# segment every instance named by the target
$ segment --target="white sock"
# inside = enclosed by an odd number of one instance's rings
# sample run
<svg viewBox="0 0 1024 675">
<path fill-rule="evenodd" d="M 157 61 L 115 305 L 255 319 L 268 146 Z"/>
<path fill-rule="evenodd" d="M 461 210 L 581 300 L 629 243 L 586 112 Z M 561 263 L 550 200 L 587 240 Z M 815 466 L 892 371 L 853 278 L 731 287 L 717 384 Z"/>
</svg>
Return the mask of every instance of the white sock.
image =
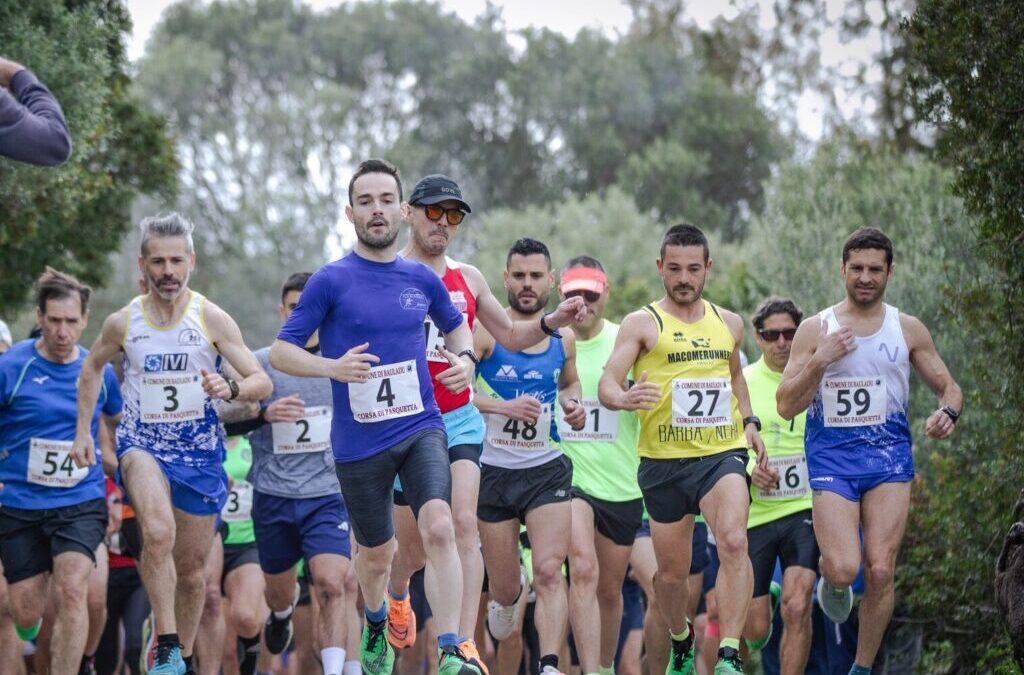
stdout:
<svg viewBox="0 0 1024 675">
<path fill-rule="evenodd" d="M 325 675 L 342 675 L 346 652 L 342 647 L 329 647 L 321 650 L 321 658 L 323 666 L 323 671 Z"/>
<path fill-rule="evenodd" d="M 343 675 L 362 675 L 361 665 L 359 661 L 349 661 L 345 662 L 343 670 Z"/>
<path fill-rule="evenodd" d="M 273 611 L 273 615 L 276 619 L 281 620 L 287 619 L 292 616 L 293 611 L 293 607 L 289 606 L 286 610 Z"/>
</svg>

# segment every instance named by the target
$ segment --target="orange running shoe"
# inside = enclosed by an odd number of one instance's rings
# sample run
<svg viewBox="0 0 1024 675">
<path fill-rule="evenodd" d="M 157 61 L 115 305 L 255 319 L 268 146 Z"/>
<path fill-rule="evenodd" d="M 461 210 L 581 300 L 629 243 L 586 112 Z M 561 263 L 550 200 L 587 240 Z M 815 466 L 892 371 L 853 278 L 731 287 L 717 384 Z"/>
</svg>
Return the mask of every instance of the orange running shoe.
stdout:
<svg viewBox="0 0 1024 675">
<path fill-rule="evenodd" d="M 414 645 L 417 631 L 416 617 L 411 605 L 410 595 L 407 590 L 405 599 L 397 600 L 389 595 L 387 630 L 387 639 L 394 649 L 404 649 Z"/>
<path fill-rule="evenodd" d="M 467 662 L 474 665 L 485 675 L 489 675 L 489 672 L 483 659 L 480 657 L 477 646 L 473 639 L 467 638 L 460 643 L 458 647 Z"/>
</svg>

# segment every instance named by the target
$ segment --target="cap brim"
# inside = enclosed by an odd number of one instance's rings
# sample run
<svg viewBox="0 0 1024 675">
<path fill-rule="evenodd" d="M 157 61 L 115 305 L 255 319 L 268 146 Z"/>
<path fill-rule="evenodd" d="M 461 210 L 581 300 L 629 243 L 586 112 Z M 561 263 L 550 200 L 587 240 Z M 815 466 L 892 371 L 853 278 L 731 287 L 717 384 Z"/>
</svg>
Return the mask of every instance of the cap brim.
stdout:
<svg viewBox="0 0 1024 675">
<path fill-rule="evenodd" d="M 467 213 L 471 213 L 471 208 L 464 200 L 448 195 L 434 195 L 419 199 L 412 203 L 414 205 L 432 205 L 448 201 L 453 201 L 459 203 L 462 209 Z"/>
<path fill-rule="evenodd" d="M 563 294 L 574 291 L 589 291 L 597 293 L 603 293 L 605 288 L 605 283 L 599 280 L 593 279 L 575 279 L 565 282 L 559 287 Z"/>
</svg>

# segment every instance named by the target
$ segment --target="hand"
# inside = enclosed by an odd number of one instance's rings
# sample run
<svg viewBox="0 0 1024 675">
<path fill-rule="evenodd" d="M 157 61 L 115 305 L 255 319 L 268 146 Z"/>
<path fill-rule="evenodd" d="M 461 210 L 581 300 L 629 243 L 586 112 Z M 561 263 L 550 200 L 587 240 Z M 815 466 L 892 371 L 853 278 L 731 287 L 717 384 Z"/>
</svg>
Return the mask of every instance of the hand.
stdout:
<svg viewBox="0 0 1024 675">
<path fill-rule="evenodd" d="M 294 422 L 305 416 L 305 403 L 296 393 L 288 396 L 280 398 L 268 405 L 264 413 L 264 419 L 268 422 L 274 423 L 281 422 Z"/>
<path fill-rule="evenodd" d="M 777 470 L 769 468 L 767 470 L 758 465 L 755 467 L 751 476 L 751 480 L 754 485 L 762 490 L 775 490 L 779 488 L 780 475 Z"/>
<path fill-rule="evenodd" d="M 558 329 L 568 326 L 574 322 L 578 323 L 584 320 L 587 313 L 587 309 L 585 301 L 580 297 L 571 297 L 561 302 L 554 311 L 545 317 L 545 323 L 552 329 Z"/>
<path fill-rule="evenodd" d="M 744 432 L 747 443 L 747 447 L 755 450 L 757 454 L 756 465 L 765 471 L 769 471 L 768 459 L 765 447 L 758 431 L 752 422 L 745 427 Z"/>
<path fill-rule="evenodd" d="M 542 409 L 540 402 L 535 397 L 525 394 L 506 402 L 503 414 L 511 419 L 529 423 L 536 424 Z"/>
<path fill-rule="evenodd" d="M 453 394 L 459 394 L 469 387 L 475 376 L 475 366 L 470 359 L 459 357 L 441 345 L 438 351 L 450 362 L 450 367 L 436 376 L 437 381 Z"/>
<path fill-rule="evenodd" d="M 122 521 L 122 502 L 118 499 L 115 501 L 108 501 L 108 525 L 106 531 L 106 536 L 109 537 L 121 529 Z"/>
<path fill-rule="evenodd" d="M 202 377 L 202 386 L 205 393 L 211 397 L 226 400 L 231 399 L 231 389 L 226 380 L 221 374 L 214 372 L 213 373 L 201 368 L 200 373 Z"/>
<path fill-rule="evenodd" d="M 662 400 L 662 393 L 660 385 L 647 381 L 648 371 L 643 371 L 639 379 L 628 390 L 624 391 L 619 402 L 619 408 L 626 410 L 651 410 Z"/>
<path fill-rule="evenodd" d="M 0 86 L 9 89 L 14 75 L 25 67 L 13 61 L 0 57 Z"/>
<path fill-rule="evenodd" d="M 91 433 L 80 437 L 77 433 L 69 454 L 76 467 L 81 468 L 90 466 L 96 463 L 96 455 L 94 443 Z"/>
<path fill-rule="evenodd" d="M 572 429 L 577 431 L 583 428 L 586 422 L 586 409 L 581 405 L 577 399 L 568 399 L 563 405 L 563 409 L 565 413 L 563 418 L 566 423 L 570 425 Z"/>
<path fill-rule="evenodd" d="M 833 363 L 856 349 L 855 337 L 851 327 L 841 327 L 836 331 L 829 334 L 827 322 L 821 320 L 821 330 L 818 338 L 815 356 L 828 364 Z"/>
<path fill-rule="evenodd" d="M 380 363 L 379 357 L 366 351 L 370 343 L 365 342 L 350 349 L 341 357 L 334 361 L 329 376 L 337 381 L 349 383 L 362 383 L 368 381 L 371 364 Z"/>
<path fill-rule="evenodd" d="M 928 437 L 936 439 L 946 439 L 950 437 L 953 431 L 955 426 L 951 418 L 944 412 L 940 408 L 932 413 L 926 421 L 925 426 L 925 432 Z"/>
</svg>

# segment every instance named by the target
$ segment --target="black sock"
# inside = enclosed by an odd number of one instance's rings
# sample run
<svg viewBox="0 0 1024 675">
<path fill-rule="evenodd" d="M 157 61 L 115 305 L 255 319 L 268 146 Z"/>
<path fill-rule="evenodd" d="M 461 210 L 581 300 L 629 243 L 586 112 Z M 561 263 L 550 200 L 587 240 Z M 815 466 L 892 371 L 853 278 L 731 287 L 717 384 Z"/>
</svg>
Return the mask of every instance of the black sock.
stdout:
<svg viewBox="0 0 1024 675">
<path fill-rule="evenodd" d="M 180 641 L 177 633 L 172 633 L 168 634 L 162 634 L 158 635 L 157 642 L 158 646 L 168 645 L 174 647 L 180 647 Z"/>
<path fill-rule="evenodd" d="M 192 665 L 193 659 L 193 654 L 188 656 L 182 656 L 183 660 L 186 667 L 186 673 L 190 673 L 193 669 Z"/>
<path fill-rule="evenodd" d="M 237 638 L 238 646 L 238 651 L 239 669 L 240 675 L 254 675 L 256 672 L 258 659 L 260 654 L 260 633 L 258 632 L 254 637 L 246 638 L 240 636 Z"/>
<path fill-rule="evenodd" d="M 541 657 L 540 660 L 540 670 L 542 671 L 546 666 L 550 666 L 556 669 L 558 668 L 558 656 L 553 654 L 549 654 Z"/>
</svg>

